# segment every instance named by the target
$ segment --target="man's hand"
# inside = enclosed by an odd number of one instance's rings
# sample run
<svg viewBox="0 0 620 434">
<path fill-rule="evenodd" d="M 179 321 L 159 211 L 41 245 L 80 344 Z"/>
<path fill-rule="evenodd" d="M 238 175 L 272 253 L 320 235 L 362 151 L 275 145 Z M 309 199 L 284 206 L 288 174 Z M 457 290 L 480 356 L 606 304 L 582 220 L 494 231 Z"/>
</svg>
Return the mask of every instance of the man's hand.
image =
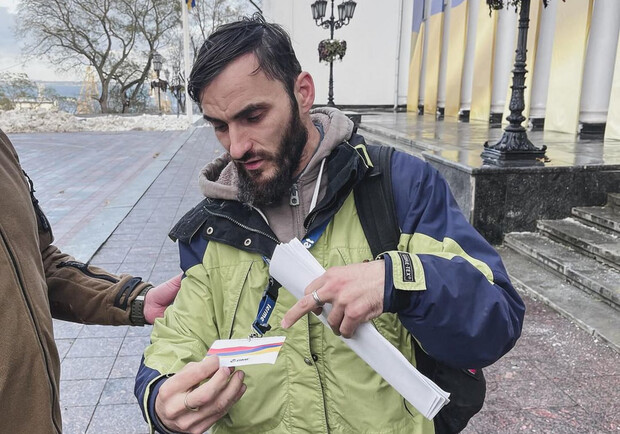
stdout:
<svg viewBox="0 0 620 434">
<path fill-rule="evenodd" d="M 242 370 L 234 372 L 234 368 L 224 367 L 219 367 L 219 358 L 211 355 L 200 362 L 193 362 L 188 364 L 176 374 L 165 381 L 159 390 L 155 403 L 155 411 L 160 421 L 170 430 L 191 433 L 203 433 L 228 412 L 231 406 L 239 400 L 246 390 L 246 386 L 243 382 L 244 374 Z M 203 384 L 199 385 L 206 378 L 210 379 Z"/>
<path fill-rule="evenodd" d="M 322 275 L 309 284 L 305 290 L 306 295 L 297 302 L 285 315 L 281 323 L 283 328 L 287 329 L 303 316 L 311 311 L 318 315 L 322 311 L 312 294 L 315 290 L 320 300 L 324 303 L 332 303 L 332 309 L 328 317 L 328 321 L 335 334 L 350 338 L 359 324 L 377 317 L 383 312 L 383 305 L 385 273 L 385 265 L 383 260 L 330 268 Z"/>
<path fill-rule="evenodd" d="M 162 317 L 166 308 L 170 305 L 175 298 L 181 286 L 181 282 L 182 274 L 180 274 L 157 286 L 150 289 L 147 293 L 144 302 L 144 315 L 145 319 L 149 324 L 153 324 L 154 320 L 159 317 Z"/>
</svg>

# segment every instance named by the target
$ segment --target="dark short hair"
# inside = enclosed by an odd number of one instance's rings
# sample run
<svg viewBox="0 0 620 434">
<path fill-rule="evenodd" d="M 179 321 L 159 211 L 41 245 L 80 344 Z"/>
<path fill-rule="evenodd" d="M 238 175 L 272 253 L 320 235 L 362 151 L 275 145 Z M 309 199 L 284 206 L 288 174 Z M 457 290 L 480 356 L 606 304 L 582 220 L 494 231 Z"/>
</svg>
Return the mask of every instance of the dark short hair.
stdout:
<svg viewBox="0 0 620 434">
<path fill-rule="evenodd" d="M 202 92 L 222 71 L 229 64 L 241 56 L 251 52 L 256 56 L 259 66 L 257 70 L 263 71 L 269 79 L 281 81 L 290 97 L 294 100 L 294 86 L 296 78 L 301 72 L 301 67 L 293 49 L 289 35 L 281 26 L 273 23 L 267 23 L 261 15 L 257 13 L 250 17 L 245 17 L 238 21 L 219 26 L 207 39 L 202 46 L 193 66 L 188 83 L 188 92 L 191 98 L 200 106 Z"/>
</svg>

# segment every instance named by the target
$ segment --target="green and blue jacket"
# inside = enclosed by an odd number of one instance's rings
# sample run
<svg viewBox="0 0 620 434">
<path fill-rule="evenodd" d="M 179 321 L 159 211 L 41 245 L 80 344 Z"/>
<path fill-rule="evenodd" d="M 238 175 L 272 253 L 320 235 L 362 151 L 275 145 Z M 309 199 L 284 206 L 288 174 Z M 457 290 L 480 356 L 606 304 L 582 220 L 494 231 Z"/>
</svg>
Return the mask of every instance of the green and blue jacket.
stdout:
<svg viewBox="0 0 620 434">
<path fill-rule="evenodd" d="M 392 182 L 400 234 L 398 250 L 384 253 L 386 272 L 383 313 L 372 324 L 415 365 L 414 338 L 431 357 L 455 367 L 478 368 L 490 365 L 511 349 L 520 335 L 525 307 L 509 280 L 498 253 L 467 222 L 453 198 L 445 180 L 430 165 L 410 155 L 396 151 L 392 158 Z M 237 201 L 206 198 L 183 218 L 171 234 L 179 241 L 181 266 L 185 274 L 177 299 L 153 328 L 151 345 L 147 348 L 136 379 L 136 394 L 151 428 L 166 432 L 154 413 L 154 404 L 160 385 L 189 362 L 202 360 L 215 339 L 247 338 L 269 276 L 264 257 L 270 257 L 279 241 L 259 211 Z M 279 322 L 296 300 L 282 288 L 270 321 L 272 328 L 268 335 L 283 335 L 287 338 L 275 365 L 245 366 L 247 392 L 211 430 L 215 433 L 432 433 L 434 427 L 311 313 L 287 330 L 280 329 Z M 328 184 L 324 197 L 303 222 L 308 233 L 328 224 L 310 251 L 324 268 L 374 260 L 359 221 L 352 190 L 368 171 L 369 162 L 353 147 L 364 142 L 362 137 L 355 134 L 332 151 L 326 162 Z"/>
</svg>

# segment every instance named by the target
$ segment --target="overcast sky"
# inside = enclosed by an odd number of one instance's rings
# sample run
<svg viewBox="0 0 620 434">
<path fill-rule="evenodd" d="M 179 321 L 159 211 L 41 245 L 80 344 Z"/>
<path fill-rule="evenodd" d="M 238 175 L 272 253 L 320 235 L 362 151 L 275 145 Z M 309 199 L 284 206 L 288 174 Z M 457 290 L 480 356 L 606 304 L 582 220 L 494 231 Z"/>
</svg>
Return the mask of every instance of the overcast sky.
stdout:
<svg viewBox="0 0 620 434">
<path fill-rule="evenodd" d="M 20 44 L 13 34 L 14 31 L 17 0 L 0 0 L 0 72 L 26 72 L 32 80 L 59 81 L 64 81 L 81 80 L 82 76 L 77 76 L 65 73 L 56 72 L 49 63 L 42 60 L 25 62 L 21 55 Z"/>
</svg>

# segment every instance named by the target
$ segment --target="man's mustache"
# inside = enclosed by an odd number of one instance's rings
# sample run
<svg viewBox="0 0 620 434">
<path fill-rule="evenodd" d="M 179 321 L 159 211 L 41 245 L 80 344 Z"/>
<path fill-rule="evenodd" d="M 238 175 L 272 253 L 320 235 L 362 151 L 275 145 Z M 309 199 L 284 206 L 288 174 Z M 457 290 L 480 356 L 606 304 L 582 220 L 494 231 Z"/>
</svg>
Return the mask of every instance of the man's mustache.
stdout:
<svg viewBox="0 0 620 434">
<path fill-rule="evenodd" d="M 245 163 L 253 159 L 272 160 L 272 155 L 265 153 L 261 152 L 257 153 L 253 152 L 246 152 L 243 156 L 239 158 L 234 160 L 235 162 L 240 163 Z"/>
</svg>

